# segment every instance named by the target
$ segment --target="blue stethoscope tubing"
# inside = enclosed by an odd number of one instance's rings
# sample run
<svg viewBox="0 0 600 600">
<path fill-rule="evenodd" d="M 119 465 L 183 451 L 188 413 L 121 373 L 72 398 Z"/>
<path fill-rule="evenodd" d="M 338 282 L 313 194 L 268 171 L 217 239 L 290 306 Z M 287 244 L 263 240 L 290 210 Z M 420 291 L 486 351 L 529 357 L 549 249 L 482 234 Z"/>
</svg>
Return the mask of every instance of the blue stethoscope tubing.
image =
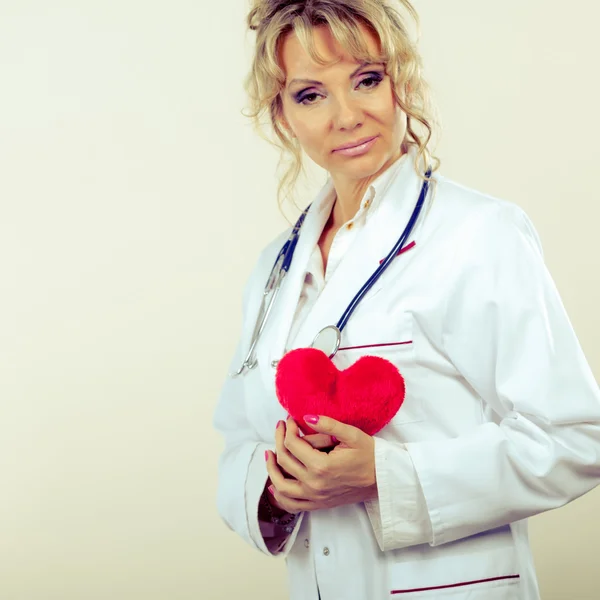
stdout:
<svg viewBox="0 0 600 600">
<path fill-rule="evenodd" d="M 280 289 L 284 278 L 289 270 L 299 236 L 299 232 L 310 207 L 310 204 L 300 216 L 291 233 L 288 239 L 283 246 L 277 256 L 264 289 L 254 330 L 252 335 L 250 347 L 240 369 L 232 374 L 232 376 L 238 376 L 242 374 L 245 368 L 251 369 L 255 368 L 257 364 L 257 360 L 254 354 L 256 346 L 265 327 L 270 313 Z M 265 310 L 266 299 L 272 291 L 272 295 Z"/>
<path fill-rule="evenodd" d="M 241 367 L 232 376 L 240 376 L 245 369 L 252 369 L 256 367 L 258 361 L 254 355 L 257 344 L 264 329 L 284 278 L 290 268 L 302 225 L 309 209 L 310 204 L 300 216 L 287 240 L 278 254 L 266 284 L 251 341 L 250 347 Z M 333 331 L 336 340 L 331 352 L 327 352 L 330 358 L 336 353 L 339 346 L 342 331 L 359 303 L 403 248 L 417 221 L 428 192 L 431 173 L 430 167 L 425 174 L 425 178 L 416 204 L 405 228 L 395 245 L 386 257 L 357 293 L 347 307 L 335 326 L 327 326 L 319 332 L 313 341 L 312 346 L 316 348 L 318 338 L 328 331 Z M 272 293 L 271 297 L 265 310 L 266 298 Z"/>
<path fill-rule="evenodd" d="M 364 296 L 371 288 L 398 254 L 401 250 L 409 237 L 417 221 L 428 192 L 429 184 L 429 179 L 431 175 L 431 169 L 428 169 L 416 204 L 408 223 L 399 239 L 394 247 L 352 300 L 339 320 L 336 326 L 340 333 L 346 325 L 350 317 Z"/>
</svg>

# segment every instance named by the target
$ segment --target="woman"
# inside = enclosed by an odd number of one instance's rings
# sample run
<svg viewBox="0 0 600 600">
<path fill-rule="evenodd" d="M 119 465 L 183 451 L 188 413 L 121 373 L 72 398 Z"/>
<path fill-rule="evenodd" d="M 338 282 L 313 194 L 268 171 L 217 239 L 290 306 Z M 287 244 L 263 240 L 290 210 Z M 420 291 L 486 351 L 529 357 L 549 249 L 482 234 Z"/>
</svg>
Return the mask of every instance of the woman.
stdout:
<svg viewBox="0 0 600 600">
<path fill-rule="evenodd" d="M 226 524 L 262 553 L 287 557 L 291 600 L 378 600 L 391 596 L 463 600 L 538 599 L 539 593 L 527 536 L 527 517 L 561 506 L 590 490 L 600 482 L 600 393 L 542 258 L 539 240 L 529 218 L 516 205 L 461 187 L 440 175 L 428 149 L 432 125 L 417 55 L 398 12 L 380 0 L 268 0 L 256 3 L 247 20 L 257 35 L 256 53 L 248 85 L 257 115 L 266 110 L 282 144 L 298 161 L 302 150 L 329 173 L 329 178 L 306 213 L 290 270 L 254 352 L 258 365 L 226 380 L 215 414 L 215 427 L 224 435 L 226 447 L 220 459 L 218 508 Z M 332 360 L 339 369 L 346 369 L 365 353 L 393 362 L 404 378 L 407 396 L 391 422 L 373 436 L 321 414 L 303 417 L 316 433 L 304 436 L 276 399 L 275 376 L 279 359 L 290 350 L 309 346 L 318 330 L 335 322 L 395 243 L 412 214 L 429 165 L 433 169 L 431 187 L 412 233 L 401 251 L 356 307 L 342 332 L 341 347 Z M 265 247 L 245 288 L 243 329 L 230 370 L 237 371 L 247 355 L 266 281 L 289 230 Z M 300 169 L 297 162 L 284 181 L 291 185 Z M 415 16 L 407 0 L 402 5 Z"/>
</svg>

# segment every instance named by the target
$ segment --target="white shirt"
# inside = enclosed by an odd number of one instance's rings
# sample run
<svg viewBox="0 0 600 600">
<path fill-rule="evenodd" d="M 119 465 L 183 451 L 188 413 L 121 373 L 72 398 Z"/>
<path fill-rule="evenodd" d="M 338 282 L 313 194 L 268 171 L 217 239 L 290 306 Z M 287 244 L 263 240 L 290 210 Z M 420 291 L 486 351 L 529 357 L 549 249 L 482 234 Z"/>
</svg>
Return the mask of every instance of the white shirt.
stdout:
<svg viewBox="0 0 600 600">
<path fill-rule="evenodd" d="M 301 514 L 283 548 L 267 547 L 256 513 L 267 476 L 263 452 L 274 449 L 275 424 L 287 415 L 277 401 L 272 363 L 287 350 L 308 346 L 319 329 L 334 322 L 392 246 L 411 214 L 421 183 L 412 166 L 413 153 L 384 173 L 368 192 L 351 230 L 341 230 L 331 251 L 327 272 L 319 280 L 318 261 L 310 261 L 333 202 L 331 179 L 321 190 L 307 215 L 290 270 L 256 350 L 258 366 L 239 377 L 225 380 L 213 421 L 227 443 L 219 463 L 218 510 L 226 524 L 258 551 L 286 557 L 291 600 L 334 600 L 383 600 L 402 593 L 402 599 L 474 600 L 540 599 L 527 533 L 527 517 L 565 505 L 600 483 L 600 393 L 543 259 L 538 237 L 529 219 L 518 206 L 465 188 L 436 174 L 436 188 L 406 245 L 413 247 L 394 260 L 359 305 L 343 331 L 342 346 L 356 349 L 376 342 L 376 353 L 396 364 L 407 382 L 405 402 L 392 421 L 374 437 L 378 499 Z M 236 371 L 248 348 L 264 286 L 288 230 L 264 249 L 244 291 L 244 324 L 230 370 Z M 333 359 L 338 368 L 346 368 L 360 356 L 360 350 L 339 351 Z"/>
</svg>

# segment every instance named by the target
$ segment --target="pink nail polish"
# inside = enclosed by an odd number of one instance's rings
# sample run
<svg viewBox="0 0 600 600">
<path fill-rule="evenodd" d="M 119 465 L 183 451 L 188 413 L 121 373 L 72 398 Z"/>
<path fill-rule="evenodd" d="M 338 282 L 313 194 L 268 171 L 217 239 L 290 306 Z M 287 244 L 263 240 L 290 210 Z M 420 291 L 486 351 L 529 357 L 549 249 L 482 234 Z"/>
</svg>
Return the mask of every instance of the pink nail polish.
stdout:
<svg viewBox="0 0 600 600">
<path fill-rule="evenodd" d="M 269 461 L 268 460 L 269 454 L 268 456 L 268 451 L 265 451 L 265 461 Z"/>
<path fill-rule="evenodd" d="M 273 485 L 272 485 L 268 487 L 268 491 L 272 494 L 270 495 L 274 495 L 274 489 Z"/>
<path fill-rule="evenodd" d="M 337 438 L 335 436 L 331 436 L 332 441 L 334 444 L 338 442 Z"/>
<path fill-rule="evenodd" d="M 314 415 L 305 415 L 304 418 L 305 421 L 310 424 L 317 424 L 319 420 L 319 417 Z"/>
</svg>

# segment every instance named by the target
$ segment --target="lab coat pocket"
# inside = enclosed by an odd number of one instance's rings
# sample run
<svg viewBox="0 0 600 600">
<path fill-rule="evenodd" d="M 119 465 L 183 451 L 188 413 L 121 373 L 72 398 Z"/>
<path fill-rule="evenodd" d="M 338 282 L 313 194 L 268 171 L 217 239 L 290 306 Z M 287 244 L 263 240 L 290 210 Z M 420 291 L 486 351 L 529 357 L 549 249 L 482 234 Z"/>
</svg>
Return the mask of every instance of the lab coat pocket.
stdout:
<svg viewBox="0 0 600 600">
<path fill-rule="evenodd" d="M 428 545 L 418 545 L 398 551 L 392 551 L 388 556 L 390 597 L 406 600 L 516 600 L 522 597 L 522 587 L 518 560 L 510 526 L 507 525 L 443 545 L 432 547 Z"/>
<path fill-rule="evenodd" d="M 411 382 L 415 376 L 417 369 L 416 365 L 413 318 L 410 313 L 404 313 L 398 317 L 393 318 L 383 313 L 376 313 L 347 326 L 347 332 L 334 359 L 335 363 L 339 370 L 350 368 L 361 356 L 376 356 L 384 359 L 394 364 L 404 379 L 406 391 L 403 404 L 392 420 L 392 426 L 422 421 L 424 417 L 422 398 L 415 394 Z"/>
<path fill-rule="evenodd" d="M 404 589 L 390 590 L 390 596 L 391 600 L 396 598 L 404 600 L 500 600 L 518 600 L 523 597 L 519 583 L 519 578 L 511 576 L 496 579 L 461 582 L 445 587 L 424 588 L 410 591 Z"/>
</svg>

